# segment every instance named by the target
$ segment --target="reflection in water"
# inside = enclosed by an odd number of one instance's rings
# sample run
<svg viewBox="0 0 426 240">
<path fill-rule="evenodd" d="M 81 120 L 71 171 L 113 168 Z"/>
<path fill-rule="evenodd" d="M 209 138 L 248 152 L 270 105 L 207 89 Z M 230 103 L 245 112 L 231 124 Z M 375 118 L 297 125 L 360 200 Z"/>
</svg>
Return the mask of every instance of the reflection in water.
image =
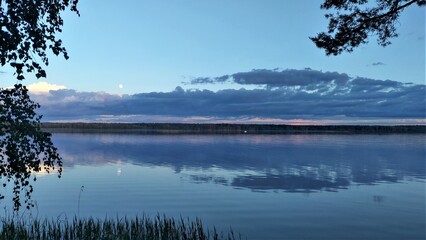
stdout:
<svg viewBox="0 0 426 240">
<path fill-rule="evenodd" d="M 287 176 L 275 175 L 267 175 L 265 176 L 244 176 L 236 178 L 232 181 L 232 186 L 248 188 L 252 189 L 265 190 L 275 190 L 279 189 L 284 190 L 288 192 L 309 192 L 313 190 L 319 190 L 324 189 L 330 191 L 334 189 L 341 188 L 345 187 L 349 185 L 349 181 L 345 179 L 340 178 L 335 180 L 336 181 L 318 180 L 303 176 L 285 175 Z"/>
<path fill-rule="evenodd" d="M 224 231 L 229 231 L 229 225 L 249 239 L 364 239 L 425 239 L 425 139 L 424 135 L 188 135 L 102 135 L 54 134 L 53 139 L 64 160 L 64 173 L 60 180 L 54 175 L 48 175 L 37 180 L 33 197 L 38 202 L 37 213 L 57 219 L 59 215 L 71 218 L 76 214 L 99 217 L 132 216 L 145 213 L 153 215 L 160 213 L 175 217 L 200 217 L 207 226 L 214 226 Z M 84 185 L 84 192 L 79 191 Z"/>
<path fill-rule="evenodd" d="M 352 184 L 375 184 L 385 182 L 393 183 L 409 179 L 425 179 L 424 135 L 231 135 L 227 136 L 207 135 L 166 136 L 162 135 L 78 135 L 56 134 L 54 137 L 55 143 L 59 148 L 64 159 L 64 167 L 71 167 L 78 165 L 99 165 L 118 162 L 117 175 L 121 174 L 121 162 L 145 166 L 167 166 L 173 168 L 176 173 L 186 170 L 196 170 L 186 179 L 195 183 L 209 182 L 224 185 L 255 190 L 283 190 L 289 192 L 307 192 L 320 190 L 333 191 L 346 188 Z M 75 155 L 76 152 L 85 153 L 80 155 Z"/>
<path fill-rule="evenodd" d="M 379 203 L 380 203 L 384 202 L 385 198 L 385 196 L 379 195 L 374 195 L 373 197 L 373 201 Z"/>
</svg>

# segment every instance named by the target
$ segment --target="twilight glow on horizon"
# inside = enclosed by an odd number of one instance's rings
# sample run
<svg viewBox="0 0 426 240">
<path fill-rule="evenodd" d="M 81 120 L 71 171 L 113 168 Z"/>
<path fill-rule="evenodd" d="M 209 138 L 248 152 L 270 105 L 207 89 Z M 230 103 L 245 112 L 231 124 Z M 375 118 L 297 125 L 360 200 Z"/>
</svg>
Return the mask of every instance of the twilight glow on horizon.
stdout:
<svg viewBox="0 0 426 240">
<path fill-rule="evenodd" d="M 45 121 L 145 122 L 234 123 L 319 124 L 363 124 L 367 125 L 426 124 L 425 45 L 425 8 L 411 7 L 402 12 L 397 26 L 398 38 L 391 39 L 392 44 L 384 48 L 377 45 L 375 37 L 371 37 L 368 44 L 363 45 L 350 53 L 344 53 L 338 56 L 326 56 L 323 50 L 316 47 L 309 38 L 327 29 L 328 22 L 324 17 L 325 11 L 320 9 L 321 1 L 302 0 L 298 1 L 219 0 L 156 1 L 152 0 L 119 2 L 108 0 L 79 1 L 80 17 L 66 11 L 64 17 L 64 29 L 60 36 L 70 56 L 69 60 L 50 55 L 46 79 L 37 79 L 29 74 L 22 83 L 27 85 L 35 101 L 41 104 L 39 111 Z M 12 69 L 4 68 L 0 73 L 0 87 L 9 87 L 17 82 Z"/>
</svg>

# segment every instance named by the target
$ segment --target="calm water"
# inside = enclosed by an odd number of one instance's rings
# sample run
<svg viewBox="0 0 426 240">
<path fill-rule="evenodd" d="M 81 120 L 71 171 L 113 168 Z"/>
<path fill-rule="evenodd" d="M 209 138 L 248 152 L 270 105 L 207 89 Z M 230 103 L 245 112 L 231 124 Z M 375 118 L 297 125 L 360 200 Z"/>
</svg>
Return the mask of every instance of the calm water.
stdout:
<svg viewBox="0 0 426 240">
<path fill-rule="evenodd" d="M 175 217 L 201 218 L 206 226 L 227 230 L 231 227 L 249 239 L 425 239 L 425 167 L 425 135 L 190 135 L 183 136 L 163 135 L 112 135 L 54 134 L 54 141 L 64 160 L 64 175 L 60 180 L 54 175 L 41 175 L 36 183 L 33 198 L 37 200 L 38 207 L 31 213 L 56 218 L 75 215 L 105 217 L 164 214 Z M 78 199 L 82 185 L 84 190 Z"/>
</svg>

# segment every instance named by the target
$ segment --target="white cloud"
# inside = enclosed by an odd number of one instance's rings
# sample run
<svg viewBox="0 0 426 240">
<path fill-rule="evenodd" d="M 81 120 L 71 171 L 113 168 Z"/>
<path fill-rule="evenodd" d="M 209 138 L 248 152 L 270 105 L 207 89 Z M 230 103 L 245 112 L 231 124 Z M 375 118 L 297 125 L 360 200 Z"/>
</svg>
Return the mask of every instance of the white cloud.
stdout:
<svg viewBox="0 0 426 240">
<path fill-rule="evenodd" d="M 45 94 L 49 93 L 50 90 L 59 90 L 67 88 L 63 85 L 52 84 L 45 82 L 41 81 L 43 82 L 39 82 L 28 85 L 27 87 L 31 93 L 36 94 Z"/>
</svg>

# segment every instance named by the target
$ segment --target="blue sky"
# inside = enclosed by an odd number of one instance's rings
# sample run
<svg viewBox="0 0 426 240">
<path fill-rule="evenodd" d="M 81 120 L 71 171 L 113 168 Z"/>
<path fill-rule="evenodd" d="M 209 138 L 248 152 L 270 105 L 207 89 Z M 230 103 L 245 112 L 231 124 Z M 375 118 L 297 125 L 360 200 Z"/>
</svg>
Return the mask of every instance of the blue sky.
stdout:
<svg viewBox="0 0 426 240">
<path fill-rule="evenodd" d="M 363 78 L 382 81 L 389 80 L 402 84 L 413 83 L 424 89 L 425 79 L 425 9 L 416 6 L 405 10 L 399 19 L 398 26 L 399 37 L 392 40 L 392 44 L 385 48 L 377 45 L 374 37 L 370 38 L 370 43 L 362 46 L 351 53 L 344 53 L 339 56 L 326 56 L 323 50 L 317 48 L 307 37 L 326 30 L 327 22 L 323 16 L 325 11 L 320 10 L 320 1 L 303 0 L 293 1 L 271 0 L 267 1 L 251 0 L 213 0 L 203 1 L 195 0 L 173 1 L 140 0 L 128 1 L 92 0 L 79 2 L 80 18 L 72 13 L 66 13 L 64 30 L 61 36 L 70 56 L 69 60 L 52 56 L 47 71 L 48 78 L 38 80 L 28 75 L 25 83 L 29 85 L 42 81 L 46 82 L 54 89 L 53 85 L 75 91 L 74 99 L 79 97 L 78 93 L 89 92 L 98 96 L 102 92 L 109 95 L 132 96 L 154 92 L 173 93 L 178 85 L 182 91 L 209 90 L 215 93 L 220 90 L 245 88 L 247 91 L 263 89 L 268 84 L 242 84 L 234 79 L 223 82 L 190 84 L 195 79 L 213 79 L 223 76 L 232 76 L 238 73 L 253 73 L 253 69 L 278 73 L 297 70 L 304 74 L 307 68 L 316 72 L 346 74 L 352 85 L 356 86 L 354 79 Z M 272 112 L 261 117 L 247 111 L 239 115 L 221 115 L 221 117 L 242 118 L 272 117 L 280 119 L 311 119 L 348 118 L 350 114 L 348 110 L 340 114 L 321 117 L 316 113 L 298 114 L 293 116 Z M 4 68 L 0 78 L 5 87 L 15 83 L 10 69 Z M 399 117 L 424 118 L 424 109 L 420 107 L 412 110 L 418 112 Z M 217 118 L 218 114 L 206 112 L 197 117 Z M 415 100 L 424 103 L 424 95 L 419 94 Z M 160 116 L 177 117 L 160 110 Z M 150 115 L 155 113 L 143 111 L 134 114 Z M 389 115 L 373 115 L 369 117 L 388 118 Z M 360 114 L 349 119 L 365 119 Z M 109 115 L 107 109 L 102 114 Z"/>
</svg>

